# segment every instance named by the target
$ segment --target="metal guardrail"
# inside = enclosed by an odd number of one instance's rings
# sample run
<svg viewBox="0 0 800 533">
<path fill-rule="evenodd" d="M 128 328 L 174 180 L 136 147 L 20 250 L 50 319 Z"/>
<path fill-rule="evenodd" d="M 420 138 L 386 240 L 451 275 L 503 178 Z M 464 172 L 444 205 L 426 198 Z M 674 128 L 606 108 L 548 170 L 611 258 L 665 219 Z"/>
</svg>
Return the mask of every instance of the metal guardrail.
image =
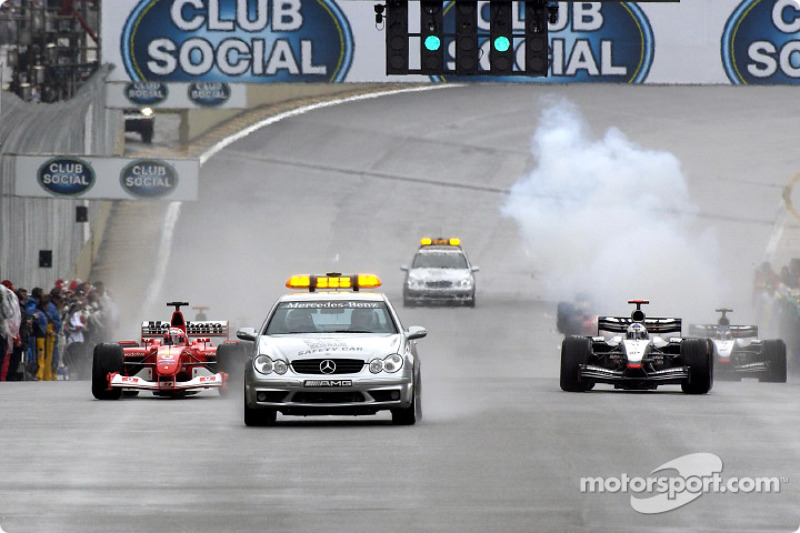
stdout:
<svg viewBox="0 0 800 533">
<path fill-rule="evenodd" d="M 58 278 L 79 277 L 75 265 L 87 246 L 91 246 L 94 233 L 92 225 L 108 207 L 107 202 L 66 199 L 29 198 L 12 196 L 15 180 L 12 154 L 49 154 L 120 155 L 123 150 L 123 118 L 121 110 L 106 109 L 104 83 L 112 67 L 106 65 L 99 68 L 71 100 L 49 104 L 25 102 L 12 93 L 0 90 L 0 236 L 0 279 L 9 279 L 15 284 L 29 289 L 37 285 L 48 290 Z M 52 268 L 39 267 L 39 250 L 52 250 Z M 88 223 L 76 222 L 76 209 L 80 205 L 88 208 Z M 88 270 L 81 275 L 88 276 Z"/>
</svg>

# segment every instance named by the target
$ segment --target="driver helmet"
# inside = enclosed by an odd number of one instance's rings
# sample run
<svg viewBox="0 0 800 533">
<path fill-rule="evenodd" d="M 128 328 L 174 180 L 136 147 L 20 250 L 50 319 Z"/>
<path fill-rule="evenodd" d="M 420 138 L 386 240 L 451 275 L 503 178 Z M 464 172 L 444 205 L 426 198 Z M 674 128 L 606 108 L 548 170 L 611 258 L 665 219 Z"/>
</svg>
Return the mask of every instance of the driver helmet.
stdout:
<svg viewBox="0 0 800 533">
<path fill-rule="evenodd" d="M 184 332 L 179 328 L 170 328 L 168 332 L 164 334 L 164 339 L 163 344 L 170 345 L 181 344 L 185 343 L 185 339 Z"/>
<path fill-rule="evenodd" d="M 723 326 L 719 326 L 717 329 L 718 336 L 720 340 L 731 340 L 732 338 L 732 333 L 729 327 Z"/>
<path fill-rule="evenodd" d="M 632 340 L 641 340 L 648 339 L 648 333 L 646 329 L 643 324 L 637 322 L 630 325 L 627 330 L 627 339 Z"/>
</svg>

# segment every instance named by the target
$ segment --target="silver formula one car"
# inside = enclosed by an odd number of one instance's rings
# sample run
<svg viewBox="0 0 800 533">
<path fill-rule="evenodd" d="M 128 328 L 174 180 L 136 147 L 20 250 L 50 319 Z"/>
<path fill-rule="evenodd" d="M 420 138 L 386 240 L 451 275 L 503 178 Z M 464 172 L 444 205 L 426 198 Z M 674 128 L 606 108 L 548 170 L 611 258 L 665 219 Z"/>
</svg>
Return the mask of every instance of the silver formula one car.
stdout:
<svg viewBox="0 0 800 533">
<path fill-rule="evenodd" d="M 592 389 L 596 383 L 610 384 L 619 389 L 636 390 L 655 390 L 659 385 L 680 384 L 683 391 L 690 394 L 705 394 L 711 390 L 713 383 L 713 347 L 708 339 L 680 338 L 682 320 L 678 318 L 648 318 L 641 309 L 642 305 L 650 303 L 645 300 L 629 300 L 636 308 L 629 317 L 598 316 L 598 336 L 568 336 L 562 341 L 560 383 L 562 390 L 570 392 L 584 392 Z M 676 336 L 666 338 L 662 336 L 671 333 Z"/>
<path fill-rule="evenodd" d="M 420 326 L 403 327 L 385 294 L 363 290 L 380 286 L 380 280 L 372 274 L 345 275 L 330 273 L 325 275 L 301 275 L 290 278 L 286 287 L 306 291 L 286 294 L 275 303 L 261 327 L 240 329 L 236 336 L 245 341 L 253 341 L 254 347 L 244 370 L 244 421 L 247 426 L 273 425 L 278 412 L 284 415 L 365 415 L 387 410 L 391 412 L 393 424 L 412 425 L 421 419 L 421 367 L 415 342 L 428 332 Z"/>
<path fill-rule="evenodd" d="M 731 309 L 721 308 L 715 310 L 722 314 L 716 324 L 689 325 L 689 335 L 711 339 L 714 347 L 715 374 L 718 379 L 739 381 L 744 377 L 758 378 L 762 382 L 779 382 L 783 383 L 787 381 L 787 365 L 786 346 L 783 340 L 758 340 L 758 325 L 731 325 L 727 314 L 734 311 Z"/>
</svg>

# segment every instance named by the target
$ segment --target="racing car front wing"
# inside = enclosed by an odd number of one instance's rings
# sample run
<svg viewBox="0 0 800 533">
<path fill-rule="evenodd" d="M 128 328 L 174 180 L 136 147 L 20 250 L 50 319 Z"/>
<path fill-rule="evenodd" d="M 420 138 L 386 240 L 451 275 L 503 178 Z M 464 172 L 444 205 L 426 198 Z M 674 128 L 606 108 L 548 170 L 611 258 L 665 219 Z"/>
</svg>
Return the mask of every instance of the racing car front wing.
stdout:
<svg viewBox="0 0 800 533">
<path fill-rule="evenodd" d="M 670 368 L 656 371 L 646 371 L 639 369 L 635 372 L 623 370 L 614 370 L 594 365 L 580 365 L 580 379 L 597 383 L 611 384 L 624 386 L 627 384 L 634 385 L 647 382 L 654 385 L 677 384 L 681 384 L 687 382 L 690 376 L 688 367 L 683 366 Z"/>
<path fill-rule="evenodd" d="M 165 391 L 197 389 L 205 389 L 222 388 L 227 385 L 228 377 L 227 373 L 222 372 L 210 375 L 201 375 L 187 381 L 177 381 L 173 380 L 161 381 L 150 381 L 137 376 L 127 376 L 117 373 L 109 374 L 109 388 L 119 388 L 131 390 L 144 390 Z"/>
</svg>

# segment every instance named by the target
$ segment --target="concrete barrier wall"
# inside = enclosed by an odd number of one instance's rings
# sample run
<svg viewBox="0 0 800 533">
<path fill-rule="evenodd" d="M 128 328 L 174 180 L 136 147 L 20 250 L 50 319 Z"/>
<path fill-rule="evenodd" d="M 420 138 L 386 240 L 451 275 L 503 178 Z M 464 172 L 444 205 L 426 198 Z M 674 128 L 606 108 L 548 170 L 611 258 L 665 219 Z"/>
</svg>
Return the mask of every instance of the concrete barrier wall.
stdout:
<svg viewBox="0 0 800 533">
<path fill-rule="evenodd" d="M 51 104 L 24 102 L 9 92 L 0 91 L 0 214 L 0 279 L 9 279 L 15 284 L 29 289 L 38 285 L 48 290 L 58 278 L 88 278 L 93 258 L 111 202 L 64 199 L 25 198 L 13 196 L 14 181 L 12 159 L 6 154 L 51 154 L 121 155 L 123 148 L 122 111 L 106 110 L 104 82 L 112 67 L 107 66 L 99 69 L 70 101 Z M 52 250 L 52 268 L 39 268 L 39 250 Z M 76 222 L 76 206 L 87 206 L 89 223 Z"/>
<path fill-rule="evenodd" d="M 247 88 L 247 96 L 248 108 L 252 109 L 293 100 L 299 100 L 314 97 L 327 96 L 352 92 L 356 88 L 366 90 L 374 86 L 386 86 L 386 84 L 368 84 L 340 83 L 336 84 L 314 83 L 277 83 L 273 84 L 250 84 Z M 242 113 L 242 110 L 217 110 L 198 109 L 183 111 L 180 138 L 181 144 L 188 144 L 214 127 Z"/>
</svg>

